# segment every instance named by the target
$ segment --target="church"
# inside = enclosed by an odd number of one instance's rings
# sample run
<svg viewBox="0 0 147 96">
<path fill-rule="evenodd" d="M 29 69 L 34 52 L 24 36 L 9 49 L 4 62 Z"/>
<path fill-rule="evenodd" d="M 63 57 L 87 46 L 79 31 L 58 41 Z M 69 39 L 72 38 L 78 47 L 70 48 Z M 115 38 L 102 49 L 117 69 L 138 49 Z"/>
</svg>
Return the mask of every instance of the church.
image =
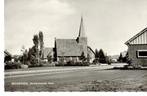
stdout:
<svg viewBox="0 0 147 96">
<path fill-rule="evenodd" d="M 94 52 L 87 44 L 87 38 L 84 31 L 83 20 L 82 16 L 81 19 L 79 31 L 79 36 L 78 34 L 77 38 L 73 39 L 60 39 L 56 38 L 55 40 L 54 55 L 54 60 L 58 62 L 59 60 L 60 62 L 63 57 L 66 62 L 67 62 L 71 60 L 76 61 L 74 62 L 78 62 L 81 60 L 79 59 L 82 54 L 85 54 L 83 55 L 87 58 L 88 56 L 92 61 L 92 59 L 94 56 Z"/>
</svg>

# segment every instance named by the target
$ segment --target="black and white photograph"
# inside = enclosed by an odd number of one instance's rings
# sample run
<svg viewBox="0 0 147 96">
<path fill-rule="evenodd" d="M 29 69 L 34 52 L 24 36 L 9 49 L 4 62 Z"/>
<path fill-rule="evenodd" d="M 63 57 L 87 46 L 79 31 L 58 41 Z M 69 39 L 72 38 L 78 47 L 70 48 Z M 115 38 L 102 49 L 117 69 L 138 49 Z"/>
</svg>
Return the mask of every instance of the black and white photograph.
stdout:
<svg viewBox="0 0 147 96">
<path fill-rule="evenodd" d="M 147 92 L 147 0 L 4 0 L 4 48 L 3 52 L 4 80 L 4 91 L 7 92 Z"/>
</svg>

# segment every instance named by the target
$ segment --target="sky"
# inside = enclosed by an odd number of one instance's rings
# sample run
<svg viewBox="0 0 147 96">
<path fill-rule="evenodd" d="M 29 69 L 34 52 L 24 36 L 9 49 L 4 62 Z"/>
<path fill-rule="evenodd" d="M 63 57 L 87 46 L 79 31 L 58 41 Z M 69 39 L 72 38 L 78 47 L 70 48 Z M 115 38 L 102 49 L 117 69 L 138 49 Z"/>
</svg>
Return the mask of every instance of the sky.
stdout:
<svg viewBox="0 0 147 96">
<path fill-rule="evenodd" d="M 83 21 L 86 35 L 88 39 L 88 44 L 93 50 L 98 49 L 103 49 L 107 55 L 114 55 L 119 54 L 127 49 L 127 47 L 124 43 L 133 36 L 142 30 L 147 27 L 147 0 L 4 0 L 4 24 L 5 28 L 4 36 L 5 50 L 7 50 L 13 54 L 21 54 L 21 49 L 23 45 L 27 49 L 33 47 L 33 35 L 38 34 L 41 30 L 44 35 L 44 41 L 45 47 L 54 47 L 54 42 L 55 38 L 60 38 L 68 39 L 70 38 L 75 39 L 78 35 L 79 28 L 81 16 L 83 17 Z"/>
</svg>

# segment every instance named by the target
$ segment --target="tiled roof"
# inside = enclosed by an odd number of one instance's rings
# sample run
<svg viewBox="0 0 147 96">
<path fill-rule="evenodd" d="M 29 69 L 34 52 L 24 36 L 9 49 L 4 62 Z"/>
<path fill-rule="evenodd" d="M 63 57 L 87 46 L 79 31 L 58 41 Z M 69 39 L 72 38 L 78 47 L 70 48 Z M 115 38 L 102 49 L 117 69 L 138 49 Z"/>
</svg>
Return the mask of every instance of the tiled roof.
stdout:
<svg viewBox="0 0 147 96">
<path fill-rule="evenodd" d="M 76 39 L 56 39 L 57 54 L 57 56 L 81 56 L 82 52 L 86 53 L 84 54 L 87 55 L 87 45 L 82 45 L 78 43 L 77 43 Z"/>
<path fill-rule="evenodd" d="M 4 52 L 5 57 L 6 56 L 12 56 L 11 53 L 9 53 L 6 49 Z"/>
<path fill-rule="evenodd" d="M 44 47 L 43 54 L 44 58 L 47 58 L 48 55 L 52 55 L 53 51 L 53 48 L 47 47 L 45 49 Z"/>
</svg>

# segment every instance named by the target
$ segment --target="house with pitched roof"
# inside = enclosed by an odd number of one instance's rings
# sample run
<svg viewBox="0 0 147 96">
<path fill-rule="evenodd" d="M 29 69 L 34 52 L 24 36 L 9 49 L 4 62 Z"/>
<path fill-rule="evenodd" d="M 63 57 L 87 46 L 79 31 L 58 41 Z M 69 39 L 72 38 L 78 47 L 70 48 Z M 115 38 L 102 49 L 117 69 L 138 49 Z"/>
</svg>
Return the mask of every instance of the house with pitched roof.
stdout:
<svg viewBox="0 0 147 96">
<path fill-rule="evenodd" d="M 4 62 L 6 62 L 11 61 L 12 57 L 12 54 L 6 50 L 4 52 Z"/>
<path fill-rule="evenodd" d="M 51 56 L 53 59 L 53 48 L 51 47 L 45 47 L 43 50 L 43 59 L 44 61 L 48 61 L 48 56 Z"/>
<path fill-rule="evenodd" d="M 128 53 L 129 59 L 133 60 L 132 61 L 132 64 L 138 65 L 147 66 L 147 28 L 144 29 L 140 32 L 131 38 L 126 42 L 125 43 L 128 47 Z"/>
<path fill-rule="evenodd" d="M 83 52 L 84 54 L 84 55 L 87 59 L 87 56 L 94 56 L 94 52 L 93 51 L 87 44 L 87 38 L 84 31 L 83 20 L 82 16 L 81 19 L 79 31 L 79 34 L 77 38 L 73 39 L 57 39 L 56 37 L 55 42 L 54 55 L 55 61 L 60 61 L 63 57 L 65 60 L 66 61 L 72 60 L 75 61 L 79 61 L 79 59 Z"/>
</svg>

